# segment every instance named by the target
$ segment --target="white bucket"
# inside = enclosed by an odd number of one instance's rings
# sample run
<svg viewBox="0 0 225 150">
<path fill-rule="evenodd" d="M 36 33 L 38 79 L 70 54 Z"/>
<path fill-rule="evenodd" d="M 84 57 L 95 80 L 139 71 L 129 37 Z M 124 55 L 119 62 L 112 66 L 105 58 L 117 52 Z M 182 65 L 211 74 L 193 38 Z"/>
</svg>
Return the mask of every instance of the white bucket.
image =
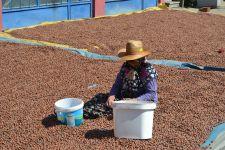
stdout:
<svg viewBox="0 0 225 150">
<path fill-rule="evenodd" d="M 141 101 L 133 100 L 127 100 L 125 101 L 115 101 L 113 104 L 113 108 L 114 128 L 114 133 L 115 137 L 121 138 L 142 139 L 148 139 L 152 138 L 153 121 L 154 115 L 154 109 L 156 108 L 156 104 L 152 102 Z"/>
<path fill-rule="evenodd" d="M 66 99 L 57 100 L 59 101 L 55 102 L 55 111 L 57 115 L 57 119 L 63 123 L 68 125 L 69 126 L 80 126 L 83 122 L 83 110 L 84 102 L 82 100 L 75 98 L 64 98 Z"/>
</svg>

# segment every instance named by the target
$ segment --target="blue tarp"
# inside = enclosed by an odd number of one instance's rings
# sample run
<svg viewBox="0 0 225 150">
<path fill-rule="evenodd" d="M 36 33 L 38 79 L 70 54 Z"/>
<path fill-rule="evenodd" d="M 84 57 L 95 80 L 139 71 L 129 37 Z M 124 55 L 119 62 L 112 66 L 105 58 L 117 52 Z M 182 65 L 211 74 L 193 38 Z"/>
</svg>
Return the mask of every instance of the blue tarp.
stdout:
<svg viewBox="0 0 225 150">
<path fill-rule="evenodd" d="M 156 65 L 161 65 L 165 66 L 174 67 L 182 69 L 194 69 L 208 71 L 218 71 L 225 72 L 225 68 L 219 67 L 203 66 L 199 66 L 195 64 L 187 62 L 183 62 L 172 60 L 149 60 L 150 63 Z M 55 46 L 56 47 L 72 52 L 72 53 L 81 55 L 85 57 L 96 59 L 116 61 L 120 59 L 116 56 L 112 56 L 102 55 L 94 53 L 79 49 L 74 48 L 70 48 Z M 25 40 L 21 39 L 12 38 L 6 37 L 0 37 L 0 41 L 4 41 L 14 43 L 18 43 L 30 45 L 43 46 L 48 46 L 47 44 L 35 42 Z"/>
<path fill-rule="evenodd" d="M 58 46 L 54 46 L 58 48 L 59 48 L 72 52 L 72 53 L 81 55 L 85 57 L 96 59 L 108 60 L 117 61 L 119 57 L 113 56 L 102 55 L 86 51 L 86 50 L 72 48 L 68 48 L 61 46 L 63 47 Z M 3 41 L 12 43 L 16 43 L 29 45 L 36 46 L 49 46 L 49 45 L 39 42 L 41 43 L 30 41 L 25 40 L 21 39 L 13 38 L 4 37 L 0 37 L 0 41 Z"/>
<path fill-rule="evenodd" d="M 157 65 L 161 65 L 165 66 L 174 67 L 182 69 L 194 69 L 208 71 L 218 71 L 225 72 L 225 68 L 221 67 L 205 66 L 201 66 L 188 62 L 183 62 L 172 60 L 147 60 L 152 64 Z M 113 61 L 117 61 L 120 59 L 116 56 L 112 56 L 102 55 L 86 51 L 87 50 L 83 50 L 74 48 L 69 48 L 57 46 L 54 47 L 60 48 L 71 52 L 73 52 L 72 53 L 81 55 L 85 57 L 96 59 L 109 60 Z M 41 46 L 50 46 L 48 45 L 40 42 L 40 43 L 21 39 L 6 37 L 0 37 L 0 41 L 4 41 L 14 43 L 18 43 L 30 45 Z"/>
<path fill-rule="evenodd" d="M 219 134 L 225 131 L 225 123 L 222 123 L 214 127 L 210 134 L 208 138 L 204 143 L 204 144 L 201 145 L 202 148 L 206 148 L 209 147 L 210 144 L 214 141 L 215 141 L 215 140 Z"/>
<path fill-rule="evenodd" d="M 187 62 L 183 62 L 172 60 L 149 60 L 149 61 L 151 64 L 160 65 L 166 66 L 179 68 L 182 69 L 194 69 L 198 70 L 211 71 L 218 71 L 225 72 L 225 68 L 221 67 L 204 66 L 200 66 L 192 63 Z"/>
</svg>

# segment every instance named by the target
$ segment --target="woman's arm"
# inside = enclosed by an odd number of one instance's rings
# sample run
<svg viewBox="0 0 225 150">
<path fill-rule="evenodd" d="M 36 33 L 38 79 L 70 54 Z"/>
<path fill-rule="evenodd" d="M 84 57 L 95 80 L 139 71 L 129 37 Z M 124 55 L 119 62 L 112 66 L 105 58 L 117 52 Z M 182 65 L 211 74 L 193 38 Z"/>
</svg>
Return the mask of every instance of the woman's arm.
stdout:
<svg viewBox="0 0 225 150">
<path fill-rule="evenodd" d="M 109 96 L 114 96 L 118 95 L 119 90 L 120 91 L 122 83 L 121 74 L 121 73 L 120 71 L 117 75 L 116 79 L 110 91 Z"/>
<path fill-rule="evenodd" d="M 112 104 L 116 97 L 119 93 L 118 93 L 121 89 L 122 82 L 121 75 L 121 69 L 120 71 L 117 75 L 116 79 L 110 91 L 108 99 L 106 103 L 108 107 L 112 107 Z"/>
<path fill-rule="evenodd" d="M 146 92 L 142 95 L 137 98 L 138 100 L 147 101 L 154 101 L 156 103 L 158 102 L 157 87 L 158 89 L 157 82 L 157 78 L 150 78 L 152 79 L 148 81 L 146 85 L 147 86 L 146 88 Z"/>
</svg>

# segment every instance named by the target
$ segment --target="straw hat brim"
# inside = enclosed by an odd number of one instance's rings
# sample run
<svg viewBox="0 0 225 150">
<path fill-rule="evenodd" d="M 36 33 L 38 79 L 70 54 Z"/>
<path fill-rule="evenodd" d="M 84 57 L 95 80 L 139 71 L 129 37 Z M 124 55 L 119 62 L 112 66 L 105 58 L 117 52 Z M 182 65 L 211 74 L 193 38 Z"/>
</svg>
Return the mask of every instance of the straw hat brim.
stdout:
<svg viewBox="0 0 225 150">
<path fill-rule="evenodd" d="M 132 55 L 127 53 L 126 50 L 127 49 L 122 49 L 118 51 L 118 57 L 122 60 L 128 61 L 129 60 L 134 60 L 147 56 L 151 54 L 151 52 L 146 50 L 145 50 L 141 52 L 136 53 L 138 54 L 134 54 Z"/>
</svg>

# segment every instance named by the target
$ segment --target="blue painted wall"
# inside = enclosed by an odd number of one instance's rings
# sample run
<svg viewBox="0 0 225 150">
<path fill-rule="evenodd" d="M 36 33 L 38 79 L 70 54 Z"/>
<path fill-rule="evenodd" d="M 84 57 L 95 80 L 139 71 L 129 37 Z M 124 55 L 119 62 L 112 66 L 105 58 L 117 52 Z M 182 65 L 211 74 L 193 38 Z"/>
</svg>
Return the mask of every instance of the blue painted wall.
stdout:
<svg viewBox="0 0 225 150">
<path fill-rule="evenodd" d="M 91 9 L 92 5 L 90 4 L 84 4 L 86 5 L 82 4 L 84 5 L 75 5 L 71 6 L 71 18 L 69 19 L 77 19 L 84 18 L 88 18 L 92 17 L 92 7 Z"/>
<path fill-rule="evenodd" d="M 54 8 L 50 8 L 29 10 L 16 11 L 12 12 L 3 13 L 3 29 L 12 28 L 22 27 L 39 24 L 39 23 L 47 21 L 54 21 L 63 20 L 67 19 L 67 7 L 58 7 Z"/>
<path fill-rule="evenodd" d="M 157 0 L 106 0 L 106 15 L 113 15 L 122 13 L 126 13 L 136 11 L 145 9 L 149 7 L 152 7 L 157 6 Z"/>
<path fill-rule="evenodd" d="M 14 28 L 29 26 L 39 24 L 43 22 L 52 21 L 56 21 L 74 19 L 88 18 L 92 17 L 92 4 L 90 0 L 89 2 L 71 3 L 58 5 L 52 6 L 44 6 L 19 9 L 14 9 L 6 10 L 8 9 L 3 10 L 3 30 L 7 29 Z"/>
<path fill-rule="evenodd" d="M 39 24 L 43 22 L 50 21 L 55 21 L 71 19 L 89 18 L 92 17 L 92 0 L 78 0 L 80 1 L 72 0 L 68 0 L 68 2 L 65 0 L 60 0 L 65 2 L 55 5 L 47 6 L 49 5 L 41 6 L 40 4 L 40 0 L 35 0 L 37 3 L 33 6 L 28 8 L 24 8 L 14 9 L 15 8 L 7 9 L 3 9 L 3 29 L 15 28 L 29 26 Z M 110 15 L 131 12 L 144 9 L 146 9 L 145 8 L 157 6 L 157 0 L 106 0 L 105 7 L 105 13 L 106 15 Z"/>
<path fill-rule="evenodd" d="M 156 7 L 158 4 L 158 0 L 143 0 L 143 8 L 145 9 L 151 7 Z"/>
</svg>

